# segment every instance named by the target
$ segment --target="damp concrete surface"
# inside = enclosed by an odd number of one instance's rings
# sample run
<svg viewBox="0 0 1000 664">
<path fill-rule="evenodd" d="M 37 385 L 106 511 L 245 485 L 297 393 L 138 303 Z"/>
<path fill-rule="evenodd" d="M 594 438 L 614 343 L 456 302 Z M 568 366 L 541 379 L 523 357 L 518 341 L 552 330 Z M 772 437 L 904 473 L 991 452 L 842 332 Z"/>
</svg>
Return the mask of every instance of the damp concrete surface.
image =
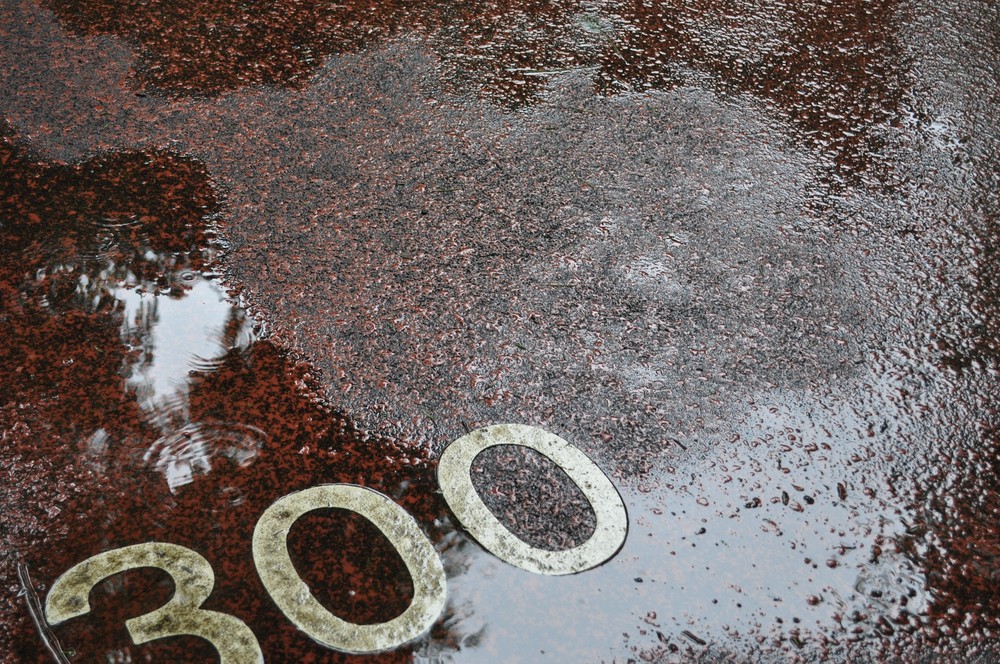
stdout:
<svg viewBox="0 0 1000 664">
<path fill-rule="evenodd" d="M 45 617 L 46 592 L 63 573 L 94 555 L 151 541 L 186 547 L 205 559 L 216 577 L 205 608 L 245 622 L 267 662 L 1000 661 L 1000 582 L 998 225 L 1000 202 L 1000 7 L 985 0 L 855 0 L 444 2 L 4 0 L 0 12 L 0 570 L 0 662 L 219 661 L 210 642 L 187 634 L 135 644 L 124 623 L 161 606 L 175 594 L 170 574 L 143 566 L 102 580 L 90 594 L 91 612 L 53 625 Z M 338 481 L 375 489 L 406 510 L 443 560 L 446 606 L 428 630 L 403 645 L 366 656 L 327 648 L 295 627 L 269 596 L 253 564 L 254 525 L 271 505 L 291 493 Z M 536 426 L 569 441 L 606 474 L 622 497 L 630 521 L 623 547 L 602 566 L 562 577 L 537 574 L 502 561 L 478 544 L 444 500 L 434 469 L 447 444 L 484 426 L 505 423 Z M 342 510 L 319 510 L 298 518 L 286 537 L 293 568 L 322 606 L 347 622 L 373 625 L 404 614 L 417 587 L 399 553 L 369 520 Z M 550 552 L 578 547 L 595 532 L 595 514 L 581 490 L 549 459 L 523 448 L 498 445 L 471 463 L 472 482 L 489 511 L 527 543 Z"/>
</svg>

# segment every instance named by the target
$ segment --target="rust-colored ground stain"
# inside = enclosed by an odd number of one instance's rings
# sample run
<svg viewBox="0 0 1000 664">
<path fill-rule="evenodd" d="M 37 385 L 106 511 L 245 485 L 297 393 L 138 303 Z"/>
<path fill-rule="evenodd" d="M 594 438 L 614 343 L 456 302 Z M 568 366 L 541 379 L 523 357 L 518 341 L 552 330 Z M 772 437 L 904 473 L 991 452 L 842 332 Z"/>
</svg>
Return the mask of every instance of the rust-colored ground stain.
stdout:
<svg viewBox="0 0 1000 664">
<path fill-rule="evenodd" d="M 445 65 L 455 83 L 513 108 L 535 102 L 554 73 L 580 71 L 590 74 L 596 89 L 606 94 L 676 88 L 707 74 L 722 89 L 754 95 L 783 110 L 805 142 L 833 154 L 840 176 L 866 170 L 883 143 L 877 127 L 896 118 L 903 87 L 900 50 L 893 37 L 899 0 L 855 0 L 835 2 L 772 1 L 742 5 L 718 0 L 693 3 L 625 1 L 593 4 L 570 0 L 500 3 L 489 0 L 457 3 L 434 0 L 380 2 L 316 0 L 283 0 L 279 2 L 131 0 L 44 0 L 71 29 L 84 34 L 113 34 L 140 48 L 139 78 L 170 94 L 205 95 L 263 83 L 304 87 L 328 55 L 352 53 L 400 35 L 421 34 Z"/>
</svg>

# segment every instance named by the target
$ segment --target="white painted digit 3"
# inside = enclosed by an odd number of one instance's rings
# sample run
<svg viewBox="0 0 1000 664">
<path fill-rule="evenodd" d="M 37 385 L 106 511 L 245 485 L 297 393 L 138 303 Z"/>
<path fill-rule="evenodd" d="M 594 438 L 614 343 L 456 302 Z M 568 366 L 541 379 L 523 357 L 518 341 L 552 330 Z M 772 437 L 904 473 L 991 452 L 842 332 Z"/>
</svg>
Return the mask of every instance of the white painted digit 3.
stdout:
<svg viewBox="0 0 1000 664">
<path fill-rule="evenodd" d="M 627 515 L 623 501 L 607 476 L 582 452 L 560 437 L 536 427 L 514 424 L 500 424 L 476 430 L 450 444 L 442 454 L 438 468 L 438 483 L 448 504 L 462 524 L 479 543 L 493 554 L 511 564 L 539 574 L 556 575 L 573 574 L 598 566 L 613 556 L 623 545 L 627 532 Z M 487 508 L 472 484 L 470 470 L 475 457 L 484 450 L 497 445 L 519 445 L 535 450 L 548 458 L 563 470 L 581 490 L 590 503 L 596 518 L 595 531 L 587 541 L 576 547 L 562 551 L 543 550 L 529 545 L 507 529 Z"/>
<path fill-rule="evenodd" d="M 199 554 L 182 546 L 158 542 L 147 542 L 98 554 L 76 565 L 58 578 L 47 595 L 45 611 L 47 621 L 54 625 L 90 612 L 89 593 L 101 580 L 118 573 L 142 567 L 158 568 L 169 573 L 175 583 L 175 593 L 168 603 L 154 611 L 126 621 L 126 626 L 135 644 L 139 645 L 160 638 L 183 635 L 198 636 L 210 642 L 218 651 L 221 664 L 254 664 L 263 662 L 263 656 L 255 636 L 246 624 L 233 616 L 199 608 L 214 588 L 214 573 L 208 562 Z"/>
</svg>

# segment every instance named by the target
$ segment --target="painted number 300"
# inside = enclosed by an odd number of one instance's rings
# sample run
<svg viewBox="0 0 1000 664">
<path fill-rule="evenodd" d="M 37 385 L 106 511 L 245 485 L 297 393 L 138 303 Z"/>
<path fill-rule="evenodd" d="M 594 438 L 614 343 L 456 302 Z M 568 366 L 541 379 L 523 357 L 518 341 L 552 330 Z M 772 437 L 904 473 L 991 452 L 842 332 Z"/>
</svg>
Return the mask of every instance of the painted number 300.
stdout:
<svg viewBox="0 0 1000 664">
<path fill-rule="evenodd" d="M 349 653 L 372 653 L 395 648 L 427 632 L 445 606 L 446 580 L 441 560 L 413 518 L 385 495 L 357 485 L 335 484 L 314 487 L 282 497 L 265 510 L 255 526 L 252 548 L 255 565 L 264 587 L 281 611 L 295 626 L 325 647 Z M 526 425 L 503 424 L 479 429 L 451 443 L 441 456 L 437 481 L 450 508 L 473 537 L 486 549 L 509 564 L 540 574 L 572 574 L 595 567 L 612 557 L 624 543 L 628 525 L 625 507 L 613 484 L 585 454 L 554 434 Z M 77 564 L 56 580 L 46 598 L 45 619 L 54 625 L 89 613 L 89 591 L 110 575 L 141 567 L 154 567 L 166 571 L 174 579 L 175 595 L 161 608 L 125 622 L 135 644 L 171 636 L 192 635 L 206 639 L 218 650 L 221 664 L 246 664 L 264 661 L 257 638 L 243 621 L 229 615 L 200 608 L 214 587 L 214 571 L 200 554 L 181 546 L 156 541 L 106 551 Z M 371 521 L 387 538 L 403 559 L 413 582 L 414 596 L 409 608 L 388 622 L 364 625 L 342 621 L 319 603 L 294 569 L 285 540 L 293 524 L 308 511 L 335 507 L 356 512 Z M 585 495 L 596 515 L 595 531 L 583 545 L 561 551 L 548 551 L 531 546 L 512 533 L 488 510 L 471 483 L 470 465 L 480 452 L 495 445 L 521 445 L 541 453 L 563 469 Z"/>
</svg>

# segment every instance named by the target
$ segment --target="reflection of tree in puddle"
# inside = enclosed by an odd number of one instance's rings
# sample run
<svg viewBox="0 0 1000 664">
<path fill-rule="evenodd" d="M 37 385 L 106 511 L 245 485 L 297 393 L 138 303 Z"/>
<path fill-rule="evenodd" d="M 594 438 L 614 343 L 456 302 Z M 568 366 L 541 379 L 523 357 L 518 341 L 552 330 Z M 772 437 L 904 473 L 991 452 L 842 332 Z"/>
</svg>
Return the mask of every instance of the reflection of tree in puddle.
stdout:
<svg viewBox="0 0 1000 664">
<path fill-rule="evenodd" d="M 117 439 L 143 438 L 155 430 L 161 434 L 146 454 L 146 460 L 164 473 L 171 487 L 191 480 L 191 473 L 209 471 L 214 453 L 246 462 L 254 456 L 263 436 L 234 424 L 191 422 L 187 406 L 187 377 L 192 368 L 210 369 L 214 360 L 231 349 L 245 349 L 251 341 L 250 324 L 245 315 L 222 298 L 217 287 L 200 275 L 211 252 L 208 225 L 218 208 L 203 167 L 189 159 L 154 151 L 106 155 L 73 166 L 33 163 L 24 149 L 10 142 L 5 143 L 5 217 L 0 280 L 8 304 L 4 322 L 8 341 L 0 358 L 15 378 L 9 386 L 11 399 L 42 405 L 53 425 L 66 427 L 68 435 L 89 435 L 88 449 L 97 465 Z"/>
<path fill-rule="evenodd" d="M 212 372 L 229 352 L 245 353 L 253 343 L 252 322 L 242 310 L 232 305 L 214 284 L 197 275 L 187 273 L 182 276 L 187 282 L 183 298 L 171 298 L 129 289 L 115 292 L 123 304 L 124 317 L 122 335 L 132 353 L 125 384 L 141 406 L 148 424 L 159 432 L 160 436 L 145 453 L 143 460 L 163 474 L 171 490 L 193 481 L 195 475 L 211 472 L 214 458 L 226 458 L 240 466 L 252 464 L 267 436 L 258 429 L 238 423 L 192 420 L 189 405 L 189 385 L 192 372 Z"/>
<path fill-rule="evenodd" d="M 424 35 L 457 84 L 511 107 L 532 103 L 554 73 L 584 71 L 603 94 L 671 88 L 708 77 L 725 90 L 750 93 L 780 108 L 806 143 L 834 154 L 844 173 L 866 168 L 878 146 L 871 127 L 894 117 L 902 89 L 900 52 L 893 33 L 898 0 L 801 3 L 784 0 L 760 0 L 749 3 L 708 0 L 696 3 L 620 1 L 596 2 L 574 1 L 499 3 L 488 0 L 460 3 L 425 0 L 384 2 L 319 0 L 264 2 L 60 0 L 45 1 L 71 28 L 87 34 L 113 33 L 143 48 L 139 77 L 174 94 L 211 94 L 252 84 L 304 85 L 327 55 L 355 52 L 391 37 L 414 32 Z"/>
<path fill-rule="evenodd" d="M 254 342 L 248 318 L 205 279 L 209 222 L 217 207 L 204 169 L 192 160 L 156 151 L 108 155 L 73 166 L 36 161 L 4 125 L 0 145 L 0 329 L 0 372 L 6 377 L 0 393 L 0 469 L 21 481 L 0 494 L 0 527 L 9 556 L 0 557 L 0 572 L 13 579 L 15 564 L 24 564 L 37 584 L 48 584 L 69 567 L 98 552 L 142 541 L 168 541 L 193 548 L 211 560 L 216 575 L 215 608 L 247 619 L 266 651 L 304 662 L 318 647 L 283 618 L 258 583 L 249 552 L 253 525 L 263 510 L 283 494 L 325 482 L 357 482 L 387 493 L 430 529 L 444 510 L 423 455 L 382 440 L 366 440 L 344 419 L 318 403 L 308 370 L 289 361 L 272 343 Z M 362 622 L 386 620 L 402 611 L 412 592 L 408 573 L 389 543 L 356 517 L 313 514 L 289 535 L 289 547 L 303 576 L 337 615 Z M 213 661 L 213 650 L 201 639 L 179 638 L 134 647 L 122 625 L 170 596 L 172 585 L 163 575 L 147 570 L 116 576 L 93 592 L 93 612 L 56 629 L 63 652 L 88 661 Z M 19 661 L 50 661 L 20 596 L 8 593 L 0 602 L 0 652 L 17 654 Z M 402 648 L 382 661 L 409 661 L 409 651 Z"/>
<path fill-rule="evenodd" d="M 52 421 L 67 424 L 67 433 L 96 430 L 111 413 L 128 423 L 136 418 L 134 403 L 122 399 L 121 372 L 129 357 L 121 338 L 124 311 L 117 293 L 124 289 L 160 291 L 179 298 L 185 290 L 175 275 L 204 266 L 201 251 L 209 246 L 206 222 L 215 213 L 216 204 L 203 167 L 191 160 L 159 151 L 111 154 L 73 165 L 39 163 L 3 128 L 0 146 L 0 207 L 3 241 L 0 245 L 0 298 L 3 302 L 3 344 L 0 361 L 7 379 L 3 407 L 17 402 L 30 403 L 48 412 Z"/>
</svg>

